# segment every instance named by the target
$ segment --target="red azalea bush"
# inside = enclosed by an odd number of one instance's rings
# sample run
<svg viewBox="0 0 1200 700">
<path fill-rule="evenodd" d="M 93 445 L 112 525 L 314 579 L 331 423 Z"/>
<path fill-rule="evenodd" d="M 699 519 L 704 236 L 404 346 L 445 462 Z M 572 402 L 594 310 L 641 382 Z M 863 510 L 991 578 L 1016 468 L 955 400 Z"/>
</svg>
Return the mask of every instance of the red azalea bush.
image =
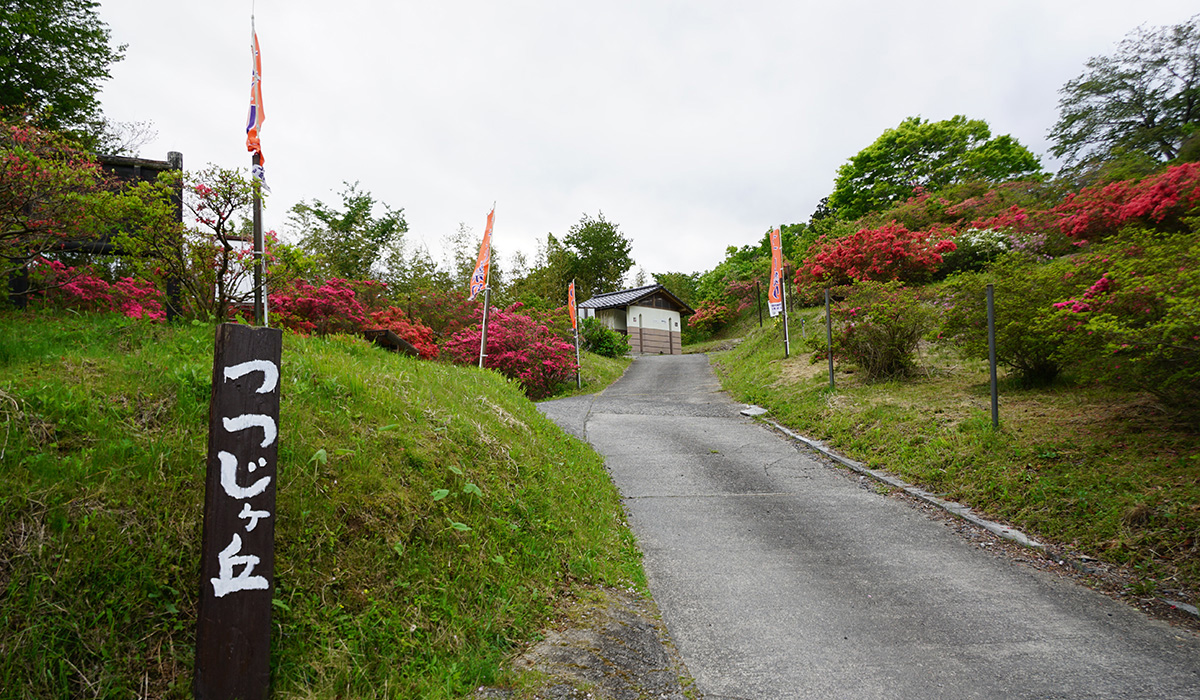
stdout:
<svg viewBox="0 0 1200 700">
<path fill-rule="evenodd" d="M 395 306 L 390 306 L 384 309 L 370 313 L 371 321 L 364 330 L 386 329 L 393 332 L 398 336 L 417 348 L 420 357 L 424 359 L 436 359 L 439 353 L 439 349 L 435 341 L 433 331 L 418 320 L 409 319 L 403 310 Z"/>
<path fill-rule="evenodd" d="M 830 241 L 823 237 L 817 241 L 818 249 L 809 262 L 800 265 L 794 277 L 797 291 L 802 299 L 814 300 L 819 289 L 846 285 L 859 281 L 887 281 L 920 282 L 925 280 L 942 261 L 942 254 L 955 250 L 953 229 L 937 226 L 925 231 L 911 231 L 899 223 L 894 222 L 878 228 L 864 228 L 853 234 Z"/>
<path fill-rule="evenodd" d="M 153 283 L 128 277 L 121 278 L 111 283 L 100 277 L 94 268 L 87 266 L 78 268 L 68 267 L 61 262 L 42 259 L 30 267 L 31 284 L 36 288 L 35 297 L 54 307 L 101 312 L 117 312 L 131 318 L 143 318 L 154 321 L 164 321 L 166 317 L 161 293 Z"/>
<path fill-rule="evenodd" d="M 1159 174 L 1136 181 L 1130 180 L 1114 182 L 1101 186 L 1088 187 L 1075 194 L 1068 195 L 1062 203 L 1051 210 L 1062 233 L 1079 240 L 1096 241 L 1109 237 L 1128 224 L 1140 223 L 1160 229 L 1179 231 L 1185 229 L 1184 218 L 1195 215 L 1200 204 L 1200 163 L 1193 162 L 1174 166 Z"/>
<path fill-rule="evenodd" d="M 356 333 L 367 324 L 366 311 L 357 297 L 352 284 L 341 278 L 331 278 L 318 288 L 302 280 L 295 281 L 285 290 L 269 295 L 270 312 L 272 325 L 303 333 L 329 334 L 334 333 Z"/>
<path fill-rule="evenodd" d="M 689 327 L 703 333 L 712 333 L 719 329 L 735 317 L 735 313 L 726 305 L 715 301 L 707 300 L 700 303 L 695 310 L 695 313 L 686 321 Z"/>
<path fill-rule="evenodd" d="M 553 393 L 557 386 L 571 378 L 577 369 L 574 346 L 554 334 L 550 328 L 527 315 L 517 312 L 523 307 L 519 302 L 506 309 L 494 309 L 489 311 L 485 366 L 519 382 L 529 397 L 535 399 L 543 398 Z M 444 351 L 454 362 L 462 364 L 477 364 L 479 356 L 482 314 L 481 310 L 476 316 L 476 324 L 457 333 L 445 344 Z"/>
</svg>

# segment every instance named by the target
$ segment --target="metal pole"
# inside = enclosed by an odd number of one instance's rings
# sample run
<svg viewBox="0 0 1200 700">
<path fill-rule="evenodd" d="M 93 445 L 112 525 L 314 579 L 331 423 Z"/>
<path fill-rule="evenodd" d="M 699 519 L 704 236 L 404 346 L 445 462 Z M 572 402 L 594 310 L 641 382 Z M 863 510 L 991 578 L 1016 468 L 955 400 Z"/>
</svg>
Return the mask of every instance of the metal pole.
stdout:
<svg viewBox="0 0 1200 700">
<path fill-rule="evenodd" d="M 253 273 L 255 326 L 266 327 L 266 315 L 263 258 L 264 246 L 263 242 L 261 198 L 261 180 L 252 174 L 251 182 L 253 190 L 253 230 L 254 262 Z M 252 173 L 258 172 L 261 165 L 261 155 L 256 151 L 252 156 Z"/>
<path fill-rule="evenodd" d="M 829 378 L 829 386 L 830 390 L 835 390 L 835 383 L 834 364 L 832 346 L 832 327 L 830 309 L 830 297 L 829 290 L 825 289 L 825 309 L 827 337 L 828 370 Z"/>
<path fill-rule="evenodd" d="M 989 283 L 986 287 L 987 315 L 988 327 L 989 359 L 992 425 L 995 430 L 999 428 L 997 368 L 994 302 L 994 285 Z"/>
<path fill-rule="evenodd" d="M 483 369 L 486 355 L 487 325 L 489 308 L 490 294 L 490 288 L 485 287 L 484 294 L 484 301 L 482 321 L 481 342 L 480 347 L 479 364 L 479 368 Z"/>
<path fill-rule="evenodd" d="M 787 310 L 786 291 L 786 284 L 784 281 L 786 278 L 786 266 L 785 264 L 781 271 L 780 290 L 781 294 L 782 312 L 784 330 L 785 352 L 785 359 L 790 358 L 790 335 Z"/>
<path fill-rule="evenodd" d="M 581 363 L 579 333 L 578 324 L 579 320 L 578 311 L 578 305 L 575 303 L 575 307 L 572 311 L 575 320 L 574 327 L 575 346 L 577 363 L 577 388 L 582 388 L 581 369 Z M 572 280 L 572 290 L 574 290 L 575 280 Z"/>
<path fill-rule="evenodd" d="M 760 281 L 756 279 L 756 297 L 758 312 L 758 319 L 760 328 L 762 328 L 763 324 L 761 289 Z"/>
</svg>

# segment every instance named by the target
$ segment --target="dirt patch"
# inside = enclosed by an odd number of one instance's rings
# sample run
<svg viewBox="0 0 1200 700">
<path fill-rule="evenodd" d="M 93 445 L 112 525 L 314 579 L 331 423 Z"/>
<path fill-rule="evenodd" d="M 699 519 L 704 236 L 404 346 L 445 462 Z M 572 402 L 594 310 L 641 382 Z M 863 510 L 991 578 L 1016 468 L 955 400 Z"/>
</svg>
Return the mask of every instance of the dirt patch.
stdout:
<svg viewBox="0 0 1200 700">
<path fill-rule="evenodd" d="M 828 376 L 828 365 L 827 361 L 812 362 L 813 353 L 804 353 L 800 354 L 794 354 L 786 360 L 781 360 L 780 376 L 774 386 L 785 386 L 797 384 L 815 378 Z"/>
<path fill-rule="evenodd" d="M 634 591 L 614 588 L 587 588 L 575 595 L 563 613 L 544 634 L 544 638 L 512 661 L 511 668 L 518 672 L 517 688 L 478 688 L 471 697 L 476 700 L 641 700 L 645 699 L 684 700 L 696 697 L 683 689 L 692 684 L 682 661 L 671 643 L 653 600 Z"/>
</svg>

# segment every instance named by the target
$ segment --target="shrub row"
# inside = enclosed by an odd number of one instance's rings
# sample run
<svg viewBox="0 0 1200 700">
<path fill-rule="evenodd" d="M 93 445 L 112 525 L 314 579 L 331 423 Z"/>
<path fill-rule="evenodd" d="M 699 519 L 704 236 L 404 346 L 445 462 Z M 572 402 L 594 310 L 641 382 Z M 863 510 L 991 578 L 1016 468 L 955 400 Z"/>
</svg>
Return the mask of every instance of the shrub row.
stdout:
<svg viewBox="0 0 1200 700">
<path fill-rule="evenodd" d="M 447 330 L 440 346 L 433 330 L 392 302 L 385 284 L 369 280 L 348 280 L 333 278 L 316 285 L 299 279 L 268 295 L 268 307 L 272 325 L 306 335 L 358 334 L 365 330 L 388 329 L 414 346 L 423 359 L 436 359 L 444 351 L 450 361 L 465 364 L 478 363 L 482 309 L 476 304 L 472 316 L 452 322 L 443 319 L 442 327 Z M 569 380 L 578 368 L 565 309 L 542 313 L 516 304 L 506 309 L 494 309 L 489 313 L 487 346 L 484 366 L 519 382 L 530 398 L 541 398 L 553 393 L 558 385 Z M 31 301 L 36 305 L 67 309 L 121 313 L 129 317 L 165 321 L 163 294 L 151 283 L 124 277 L 112 283 L 105 281 L 103 273 L 93 266 L 69 267 L 58 261 L 45 261 L 33 267 L 37 291 Z M 596 349 L 621 355 L 629 351 L 627 343 L 622 347 L 611 338 L 592 332 Z M 236 315 L 246 317 L 246 310 L 235 310 Z"/>
<path fill-rule="evenodd" d="M 1200 317 L 1195 300 L 1200 299 L 1200 238 L 1196 231 L 1168 232 L 1132 227 L 1085 251 L 1044 263 L 1023 254 L 1007 254 L 983 271 L 957 274 L 944 284 L 922 291 L 906 288 L 899 282 L 863 281 L 838 291 L 842 298 L 830 312 L 838 328 L 832 351 L 836 357 L 862 367 L 873 379 L 911 374 L 918 366 L 916 353 L 922 337 L 952 343 L 967 357 L 987 359 L 986 287 L 994 285 L 997 360 L 1027 384 L 1046 384 L 1067 371 L 1079 381 L 1153 393 L 1163 405 L 1185 416 L 1200 417 Z"/>
</svg>

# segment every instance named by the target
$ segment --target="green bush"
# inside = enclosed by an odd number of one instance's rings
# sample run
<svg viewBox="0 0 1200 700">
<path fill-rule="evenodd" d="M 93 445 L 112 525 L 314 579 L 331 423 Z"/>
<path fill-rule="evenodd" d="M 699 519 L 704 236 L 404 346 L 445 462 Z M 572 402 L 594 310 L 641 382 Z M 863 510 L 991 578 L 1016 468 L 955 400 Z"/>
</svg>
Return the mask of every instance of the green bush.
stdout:
<svg viewBox="0 0 1200 700">
<path fill-rule="evenodd" d="M 1174 411 L 1194 417 L 1200 416 L 1200 299 L 1200 242 L 1196 231 L 1168 235 L 1140 229 L 1127 229 L 1108 243 L 1074 259 L 1072 273 L 1086 289 L 1054 304 L 1065 341 L 1060 354 L 1077 368 L 1079 378 L 1125 389 L 1150 391 Z"/>
<path fill-rule="evenodd" d="M 910 375 L 917 369 L 917 351 L 919 342 L 934 326 L 932 310 L 920 299 L 918 291 L 904 287 L 900 282 L 883 282 L 862 281 L 844 289 L 845 299 L 831 307 L 831 314 L 837 325 L 833 340 L 834 357 L 849 361 L 865 370 L 869 378 L 878 379 Z"/>
<path fill-rule="evenodd" d="M 989 353 L 987 328 L 986 285 L 994 284 L 994 298 L 997 363 L 1015 372 L 1026 385 L 1043 386 L 1057 378 L 1063 368 L 1062 350 L 1067 338 L 1053 304 L 1081 290 L 1081 280 L 1074 274 L 1069 259 L 1040 264 L 1025 256 L 1015 254 L 1002 257 L 985 272 L 956 275 L 948 280 L 939 301 L 943 315 L 941 336 L 956 344 L 965 357 L 987 359 Z"/>
<path fill-rule="evenodd" d="M 582 319 L 580 326 L 580 334 L 583 349 L 598 355 L 611 358 L 621 357 L 629 353 L 631 349 L 627 337 L 609 328 L 597 319 L 592 317 Z"/>
</svg>

